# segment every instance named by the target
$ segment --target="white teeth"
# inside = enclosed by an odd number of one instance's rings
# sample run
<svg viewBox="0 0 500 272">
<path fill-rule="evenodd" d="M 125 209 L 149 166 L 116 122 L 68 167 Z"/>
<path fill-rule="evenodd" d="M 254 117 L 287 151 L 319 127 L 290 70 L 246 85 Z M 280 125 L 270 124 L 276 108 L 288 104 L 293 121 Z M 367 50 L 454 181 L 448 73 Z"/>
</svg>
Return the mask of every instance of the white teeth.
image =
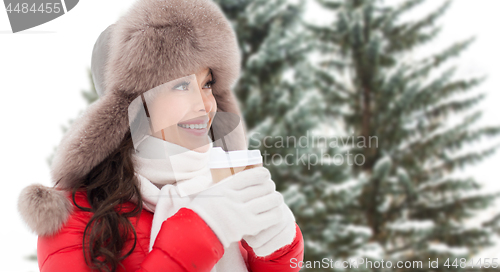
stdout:
<svg viewBox="0 0 500 272">
<path fill-rule="evenodd" d="M 195 129 L 203 129 L 207 127 L 207 123 L 202 123 L 204 124 L 179 124 L 177 125 L 184 128 Z"/>
</svg>

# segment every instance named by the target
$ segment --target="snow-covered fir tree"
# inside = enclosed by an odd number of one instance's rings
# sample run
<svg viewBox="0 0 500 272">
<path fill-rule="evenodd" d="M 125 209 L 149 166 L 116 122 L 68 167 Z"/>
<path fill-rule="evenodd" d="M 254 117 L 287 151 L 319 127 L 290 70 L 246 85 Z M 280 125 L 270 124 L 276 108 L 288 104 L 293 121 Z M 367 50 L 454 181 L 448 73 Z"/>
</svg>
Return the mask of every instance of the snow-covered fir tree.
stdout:
<svg viewBox="0 0 500 272">
<path fill-rule="evenodd" d="M 445 267 L 446 259 L 465 258 L 469 260 L 480 248 L 490 245 L 495 234 L 489 224 L 480 227 L 465 223 L 492 204 L 497 194 L 480 193 L 481 186 L 474 178 L 456 175 L 457 170 L 486 158 L 496 147 L 479 150 L 466 150 L 467 145 L 481 139 L 496 136 L 500 133 L 500 127 L 472 128 L 482 113 L 476 106 L 485 96 L 472 91 L 482 82 L 483 78 L 457 78 L 454 74 L 455 68 L 448 61 L 458 56 L 472 43 L 472 39 L 451 43 L 448 48 L 418 60 L 412 60 L 407 56 L 433 39 L 440 31 L 437 21 L 449 7 L 450 2 L 441 2 L 439 8 L 417 20 L 403 20 L 404 15 L 425 2 L 425 0 L 405 0 L 395 5 L 379 0 L 316 0 L 325 9 L 333 10 L 334 23 L 326 26 L 308 25 L 308 29 L 315 33 L 318 47 L 325 57 L 315 72 L 325 102 L 330 108 L 327 113 L 334 119 L 343 119 L 345 137 L 352 136 L 357 144 L 350 153 L 363 155 L 363 164 L 353 164 L 353 179 L 364 186 L 358 198 L 359 210 L 347 213 L 354 224 L 366 226 L 369 230 L 369 243 L 375 246 L 370 252 L 361 247 L 352 257 L 370 257 L 375 260 L 392 261 L 393 268 L 369 270 L 388 271 L 409 271 L 393 267 L 397 261 L 422 261 L 424 271 L 455 271 L 464 269 L 454 266 Z M 432 260 L 439 258 L 439 268 L 428 269 L 428 257 Z M 377 137 L 370 147 L 370 137 Z"/>
<path fill-rule="evenodd" d="M 337 161 L 332 162 L 335 155 L 342 151 L 337 148 L 326 148 L 320 125 L 325 122 L 327 107 L 317 89 L 314 72 L 309 61 L 309 54 L 313 48 L 311 42 L 313 38 L 304 28 L 301 23 L 306 1 L 272 0 L 217 0 L 223 11 L 233 23 L 242 53 L 242 74 L 235 90 L 240 102 L 249 133 L 249 149 L 260 149 L 264 156 L 264 164 L 270 171 L 279 191 L 284 194 L 285 200 L 295 214 L 295 218 L 303 233 L 305 244 L 305 262 L 341 256 L 350 256 L 353 249 L 364 247 L 369 237 L 369 229 L 356 223 L 350 217 L 359 209 L 356 205 L 357 196 L 361 193 L 361 187 L 358 181 L 351 180 L 348 166 Z"/>
</svg>

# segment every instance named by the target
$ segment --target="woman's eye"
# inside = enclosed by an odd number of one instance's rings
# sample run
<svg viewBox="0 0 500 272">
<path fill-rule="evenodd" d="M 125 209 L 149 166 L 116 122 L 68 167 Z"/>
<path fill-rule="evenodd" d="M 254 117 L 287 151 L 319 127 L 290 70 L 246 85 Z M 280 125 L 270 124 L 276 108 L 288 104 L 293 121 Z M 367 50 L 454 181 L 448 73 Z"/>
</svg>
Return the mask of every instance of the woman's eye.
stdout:
<svg viewBox="0 0 500 272">
<path fill-rule="evenodd" d="M 203 89 L 204 88 L 211 89 L 213 84 L 216 82 L 213 80 L 208 82 L 204 85 Z"/>
<path fill-rule="evenodd" d="M 185 91 L 183 90 L 188 90 L 188 85 L 189 87 L 190 82 L 183 82 L 179 84 L 174 87 L 175 90 L 180 90 Z"/>
</svg>

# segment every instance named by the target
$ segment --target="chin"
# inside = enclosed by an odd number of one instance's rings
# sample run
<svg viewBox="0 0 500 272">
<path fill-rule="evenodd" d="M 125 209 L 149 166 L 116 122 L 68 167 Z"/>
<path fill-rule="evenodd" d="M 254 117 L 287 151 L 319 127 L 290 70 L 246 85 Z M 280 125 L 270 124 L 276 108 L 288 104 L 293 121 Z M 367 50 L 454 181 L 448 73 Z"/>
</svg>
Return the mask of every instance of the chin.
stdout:
<svg viewBox="0 0 500 272">
<path fill-rule="evenodd" d="M 196 152 L 203 153 L 207 152 L 208 151 L 210 147 L 209 143 L 202 145 L 201 144 L 191 148 L 187 147 L 189 149 Z"/>
</svg>

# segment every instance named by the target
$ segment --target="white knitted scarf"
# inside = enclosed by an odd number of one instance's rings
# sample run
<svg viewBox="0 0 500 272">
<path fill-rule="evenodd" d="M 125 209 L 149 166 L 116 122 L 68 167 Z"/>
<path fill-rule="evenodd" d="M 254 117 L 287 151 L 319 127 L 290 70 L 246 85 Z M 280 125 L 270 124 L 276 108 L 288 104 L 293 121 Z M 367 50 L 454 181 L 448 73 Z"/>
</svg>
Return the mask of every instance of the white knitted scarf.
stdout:
<svg viewBox="0 0 500 272">
<path fill-rule="evenodd" d="M 143 200 L 143 207 L 154 213 L 151 232 L 150 249 L 150 252 L 163 221 L 175 214 L 179 209 L 186 206 L 195 195 L 213 185 L 210 171 L 207 166 L 209 153 L 212 148 L 212 142 L 208 151 L 204 153 L 193 151 L 183 147 L 148 135 L 139 145 L 136 150 L 136 154 L 133 155 L 136 172 L 140 182 L 140 189 Z M 237 242 L 225 248 L 223 256 L 210 272 L 248 272 Z"/>
</svg>

